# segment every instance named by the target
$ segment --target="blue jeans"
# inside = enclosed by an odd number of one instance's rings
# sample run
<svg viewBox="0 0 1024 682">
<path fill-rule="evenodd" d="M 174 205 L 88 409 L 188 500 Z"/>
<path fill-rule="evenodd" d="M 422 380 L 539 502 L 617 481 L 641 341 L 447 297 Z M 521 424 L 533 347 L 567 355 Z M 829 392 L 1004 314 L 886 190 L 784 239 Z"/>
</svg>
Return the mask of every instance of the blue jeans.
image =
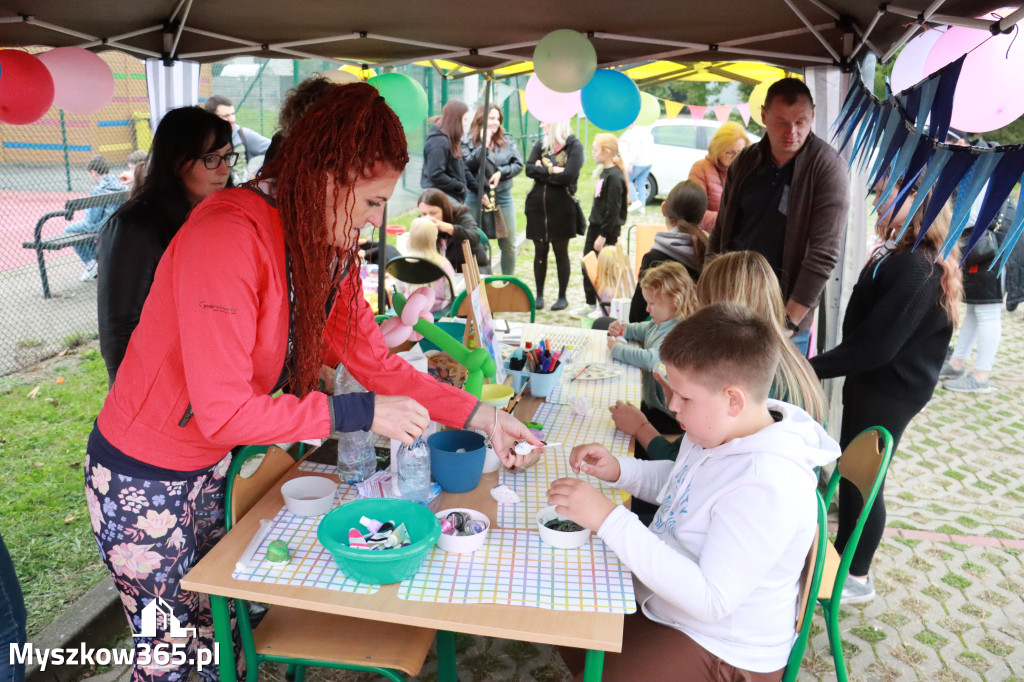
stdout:
<svg viewBox="0 0 1024 682">
<path fill-rule="evenodd" d="M 804 357 L 807 357 L 809 351 L 810 337 L 810 329 L 803 332 L 795 333 L 790 339 Z"/>
<path fill-rule="evenodd" d="M 76 253 L 83 263 L 87 263 L 95 259 L 96 247 L 95 241 L 73 245 L 73 247 Z M 92 225 L 85 221 L 78 221 L 68 226 L 63 232 L 63 234 L 98 234 L 98 230 L 94 230 Z"/>
<path fill-rule="evenodd" d="M 0 681 L 24 682 L 25 676 L 25 665 L 21 663 L 12 663 L 10 653 L 10 644 L 16 644 L 22 647 L 26 644 L 26 623 L 27 615 L 19 582 L 14 570 L 13 564 L 2 537 L 0 535 Z"/>
<path fill-rule="evenodd" d="M 652 167 L 651 165 L 639 166 L 634 165 L 629 174 L 629 180 L 633 188 L 633 194 L 642 204 L 646 205 L 647 200 L 646 187 L 646 182 Z"/>
<path fill-rule="evenodd" d="M 507 237 L 497 239 L 501 255 L 500 260 L 502 275 L 515 275 L 516 259 L 516 236 L 517 232 L 516 221 L 516 215 L 511 188 L 503 190 L 499 189 L 495 193 L 495 201 L 500 211 L 506 227 Z M 472 190 L 468 190 L 466 204 L 472 210 L 474 219 L 478 214 L 481 204 L 480 199 Z"/>
</svg>

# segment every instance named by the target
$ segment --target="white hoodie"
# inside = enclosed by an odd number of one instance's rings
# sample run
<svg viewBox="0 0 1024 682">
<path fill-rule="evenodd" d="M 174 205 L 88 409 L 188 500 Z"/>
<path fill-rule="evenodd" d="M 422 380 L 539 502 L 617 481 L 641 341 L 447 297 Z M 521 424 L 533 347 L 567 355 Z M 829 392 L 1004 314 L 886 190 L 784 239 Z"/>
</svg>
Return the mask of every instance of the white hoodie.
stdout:
<svg viewBox="0 0 1024 682">
<path fill-rule="evenodd" d="M 799 577 L 816 530 L 816 478 L 813 468 L 838 459 L 840 447 L 806 412 L 793 405 L 769 399 L 768 406 L 779 421 L 754 434 L 706 450 L 683 437 L 676 461 L 642 461 L 620 456 L 621 477 L 614 484 L 640 498 L 662 504 L 649 528 L 627 509 L 617 505 L 597 533 L 633 572 L 637 599 L 646 617 L 684 632 L 704 648 L 733 666 L 755 672 L 772 672 L 785 666 L 795 635 L 794 621 Z"/>
</svg>

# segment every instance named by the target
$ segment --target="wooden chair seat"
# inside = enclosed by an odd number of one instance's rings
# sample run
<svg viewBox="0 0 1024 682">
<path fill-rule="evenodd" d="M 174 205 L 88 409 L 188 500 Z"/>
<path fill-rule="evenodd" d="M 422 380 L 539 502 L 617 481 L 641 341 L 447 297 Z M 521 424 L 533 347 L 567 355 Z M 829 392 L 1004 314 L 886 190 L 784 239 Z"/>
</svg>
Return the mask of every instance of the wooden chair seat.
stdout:
<svg viewBox="0 0 1024 682">
<path fill-rule="evenodd" d="M 261 656 L 323 661 L 329 663 L 379 667 L 399 670 L 410 676 L 418 675 L 435 636 L 435 630 L 352 618 L 329 614 L 313 614 L 306 610 L 275 606 L 268 612 L 254 632 L 254 644 L 257 655 Z"/>
<path fill-rule="evenodd" d="M 825 565 L 818 593 L 818 599 L 830 599 L 832 594 L 840 563 L 841 558 L 831 541 L 826 541 L 826 548 Z"/>
</svg>

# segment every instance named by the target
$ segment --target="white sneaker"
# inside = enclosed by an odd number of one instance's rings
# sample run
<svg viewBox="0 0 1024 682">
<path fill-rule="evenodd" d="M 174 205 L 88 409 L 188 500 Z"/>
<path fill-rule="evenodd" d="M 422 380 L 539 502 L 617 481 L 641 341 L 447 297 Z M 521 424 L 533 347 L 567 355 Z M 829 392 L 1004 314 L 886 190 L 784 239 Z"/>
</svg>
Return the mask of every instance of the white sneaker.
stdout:
<svg viewBox="0 0 1024 682">
<path fill-rule="evenodd" d="M 635 200 L 629 205 L 628 210 L 630 212 L 639 212 L 643 210 L 644 204 L 638 200 Z"/>
<path fill-rule="evenodd" d="M 583 318 L 588 316 L 596 310 L 596 306 L 584 305 L 580 307 L 575 309 L 570 312 L 570 317 L 577 319 Z"/>
<path fill-rule="evenodd" d="M 599 306 L 593 309 L 590 313 L 585 316 L 588 318 L 593 319 L 597 319 L 605 315 Z"/>
<path fill-rule="evenodd" d="M 96 259 L 92 259 L 86 263 L 80 277 L 80 281 L 87 281 L 91 279 L 95 279 L 97 276 L 98 268 Z"/>
<path fill-rule="evenodd" d="M 876 594 L 870 576 L 868 576 L 866 582 L 861 582 L 849 576 L 844 584 L 840 600 L 840 604 L 852 604 L 865 603 L 873 600 Z"/>
</svg>

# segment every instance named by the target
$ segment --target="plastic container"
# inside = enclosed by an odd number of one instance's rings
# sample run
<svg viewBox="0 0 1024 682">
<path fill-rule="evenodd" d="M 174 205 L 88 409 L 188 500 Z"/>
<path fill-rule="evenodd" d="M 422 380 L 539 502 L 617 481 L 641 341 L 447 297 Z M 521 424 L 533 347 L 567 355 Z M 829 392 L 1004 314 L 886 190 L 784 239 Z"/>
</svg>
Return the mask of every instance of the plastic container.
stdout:
<svg viewBox="0 0 1024 682">
<path fill-rule="evenodd" d="M 451 493 L 464 493 L 475 489 L 479 483 L 486 454 L 486 448 L 483 436 L 475 431 L 454 429 L 437 432 L 428 438 L 430 457 L 430 471 L 433 478 L 441 487 L 443 491 Z M 455 452 L 461 449 L 465 451 Z"/>
<path fill-rule="evenodd" d="M 328 513 L 335 506 L 335 495 L 338 485 L 331 479 L 320 476 L 302 476 L 290 480 L 284 483 L 280 489 L 286 506 L 289 512 L 297 516 L 317 516 Z"/>
<path fill-rule="evenodd" d="M 374 446 L 374 435 L 368 431 L 356 431 L 352 432 L 335 432 L 337 443 L 337 474 L 342 482 L 352 484 L 364 481 L 376 471 L 377 461 Z M 343 364 L 339 364 L 335 373 L 334 394 L 364 393 L 365 389 L 347 370 Z"/>
<path fill-rule="evenodd" d="M 431 450 L 423 439 L 417 439 L 411 446 L 401 445 L 398 449 L 392 464 L 392 470 L 395 495 L 402 499 L 425 504 L 430 494 L 431 460 Z"/>
<path fill-rule="evenodd" d="M 374 498 L 355 501 L 342 505 L 324 517 L 317 528 L 317 537 L 322 546 L 329 551 L 342 573 L 361 582 L 373 584 L 385 584 L 399 582 L 413 576 L 420 568 L 428 552 L 441 535 L 439 522 L 432 512 L 424 506 L 410 501 L 385 498 Z M 376 551 L 348 547 L 348 533 L 351 528 L 363 529 L 358 520 L 364 516 L 382 521 L 393 521 L 396 525 L 404 522 L 412 543 L 407 547 Z"/>
<path fill-rule="evenodd" d="M 482 402 L 496 407 L 500 409 L 506 407 L 509 401 L 515 394 L 515 392 L 512 387 L 501 384 L 486 384 L 482 387 L 480 398 Z"/>
<path fill-rule="evenodd" d="M 435 515 L 439 522 L 452 512 L 458 511 L 469 515 L 473 521 L 481 521 L 487 525 L 482 532 L 466 536 L 453 536 L 442 533 L 439 538 L 437 543 L 440 548 L 449 553 L 464 554 L 471 553 L 479 549 L 485 544 L 490 529 L 490 519 L 480 511 L 466 508 L 452 508 L 440 511 Z"/>
<path fill-rule="evenodd" d="M 567 532 L 557 531 L 546 527 L 545 523 L 553 519 L 568 520 L 555 511 L 555 506 L 547 506 L 538 512 L 536 518 L 541 539 L 550 546 L 561 549 L 571 549 L 583 546 L 590 540 L 591 531 L 585 528 L 579 531 Z"/>
</svg>

